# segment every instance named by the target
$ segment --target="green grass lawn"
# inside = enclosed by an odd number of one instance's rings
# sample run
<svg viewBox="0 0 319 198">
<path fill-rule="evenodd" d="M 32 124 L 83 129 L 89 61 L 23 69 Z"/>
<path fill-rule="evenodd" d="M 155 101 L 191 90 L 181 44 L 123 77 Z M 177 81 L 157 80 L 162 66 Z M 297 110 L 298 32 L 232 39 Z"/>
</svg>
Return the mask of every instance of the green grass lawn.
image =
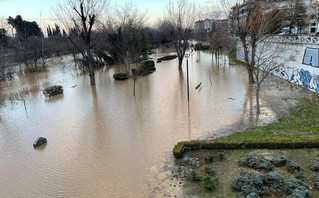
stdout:
<svg viewBox="0 0 319 198">
<path fill-rule="evenodd" d="M 319 97 L 311 99 L 305 99 L 295 108 L 290 110 L 290 114 L 286 117 L 280 118 L 275 122 L 264 126 L 256 127 L 249 128 L 241 132 L 237 132 L 230 135 L 226 137 L 219 138 L 219 140 L 234 140 L 238 141 L 257 140 L 280 139 L 301 139 L 317 137 L 319 136 Z"/>
</svg>

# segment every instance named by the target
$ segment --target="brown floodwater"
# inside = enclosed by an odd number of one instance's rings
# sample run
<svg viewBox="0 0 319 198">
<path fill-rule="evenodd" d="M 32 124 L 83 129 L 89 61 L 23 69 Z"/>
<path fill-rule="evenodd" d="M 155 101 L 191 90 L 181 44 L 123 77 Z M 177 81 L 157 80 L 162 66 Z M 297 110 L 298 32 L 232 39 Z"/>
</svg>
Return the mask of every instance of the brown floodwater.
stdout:
<svg viewBox="0 0 319 198">
<path fill-rule="evenodd" d="M 47 63 L 50 67 L 48 71 L 36 73 L 21 73 L 15 80 L 0 84 L 0 96 L 7 99 L 0 106 L 0 197 L 127 197 L 162 197 L 170 191 L 170 168 L 174 163 L 172 149 L 178 141 L 202 138 L 220 129 L 239 122 L 255 122 L 253 118 L 253 97 L 247 82 L 247 75 L 244 67 L 229 66 L 227 56 L 221 56 L 220 67 L 216 66 L 215 60 L 210 53 L 196 52 L 189 57 L 190 103 L 187 102 L 186 79 L 186 59 L 181 72 L 177 67 L 177 59 L 156 64 L 157 71 L 148 76 L 139 78 L 136 85 L 136 97 L 133 96 L 133 80 L 117 82 L 113 80 L 113 74 L 119 71 L 118 67 L 103 68 L 96 71 L 96 87 L 89 86 L 89 77 L 74 69 L 71 56 L 62 60 L 54 59 Z M 64 86 L 64 94 L 50 98 L 45 98 L 41 91 L 45 86 L 60 84 Z M 47 137 L 48 144 L 35 150 L 32 145 L 38 136 Z M 161 48 L 154 57 L 159 57 L 170 52 Z M 177 197 L 183 196 L 183 192 L 178 185 L 174 192 Z M 265 110 L 268 118 L 275 117 L 270 110 Z M 195 91 L 195 87 L 201 82 L 201 88 Z"/>
</svg>

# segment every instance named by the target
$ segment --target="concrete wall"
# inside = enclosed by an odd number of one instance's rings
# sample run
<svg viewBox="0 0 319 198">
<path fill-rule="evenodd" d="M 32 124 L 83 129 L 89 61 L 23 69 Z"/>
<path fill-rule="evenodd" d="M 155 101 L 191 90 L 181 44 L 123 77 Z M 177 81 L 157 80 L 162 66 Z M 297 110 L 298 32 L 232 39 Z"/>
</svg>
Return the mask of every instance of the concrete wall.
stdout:
<svg viewBox="0 0 319 198">
<path fill-rule="evenodd" d="M 282 78 L 291 82 L 302 86 L 314 92 L 319 93 L 319 45 L 315 44 L 281 43 L 269 43 L 271 47 L 267 50 L 276 50 L 280 47 L 284 49 L 282 53 L 286 59 L 284 61 L 282 57 L 275 61 L 283 61 L 285 65 L 273 71 L 272 73 Z M 237 48 L 237 59 L 244 61 L 244 55 L 239 42 Z"/>
</svg>

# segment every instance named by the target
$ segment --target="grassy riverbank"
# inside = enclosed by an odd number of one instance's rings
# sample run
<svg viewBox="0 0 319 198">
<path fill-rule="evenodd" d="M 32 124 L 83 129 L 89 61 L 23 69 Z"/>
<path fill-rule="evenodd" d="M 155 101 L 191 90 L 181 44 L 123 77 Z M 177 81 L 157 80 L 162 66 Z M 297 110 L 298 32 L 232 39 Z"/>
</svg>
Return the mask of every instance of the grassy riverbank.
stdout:
<svg viewBox="0 0 319 198">
<path fill-rule="evenodd" d="M 303 99 L 294 109 L 290 109 L 290 113 L 286 117 L 280 118 L 276 122 L 263 126 L 249 128 L 243 131 L 236 132 L 228 136 L 212 140 L 181 142 L 176 145 L 173 150 L 175 157 L 181 157 L 183 153 L 186 149 L 196 149 L 200 148 L 209 149 L 228 149 L 251 148 L 249 149 L 258 148 L 271 148 L 275 149 L 294 148 L 316 148 L 319 144 L 319 97 L 315 97 L 310 99 Z"/>
<path fill-rule="evenodd" d="M 269 159 L 279 156 L 285 156 L 302 167 L 304 177 L 303 181 L 308 185 L 312 196 L 319 197 L 319 192 L 314 188 L 313 173 L 308 167 L 311 160 L 317 158 L 319 154 L 319 149 L 316 147 L 319 143 L 319 97 L 316 96 L 310 99 L 302 99 L 300 103 L 295 107 L 291 109 L 289 114 L 284 117 L 280 118 L 276 122 L 262 126 L 249 128 L 243 131 L 236 132 L 228 136 L 212 140 L 181 142 L 175 146 L 174 151 L 181 149 L 185 152 L 181 159 L 176 160 L 176 164 L 189 172 L 196 172 L 199 178 L 207 177 L 206 169 L 208 167 L 216 173 L 215 177 L 219 179 L 219 183 L 215 190 L 209 192 L 205 187 L 203 181 L 196 181 L 189 175 L 185 175 L 188 180 L 184 187 L 184 193 L 194 195 L 201 197 L 234 197 L 240 193 L 232 191 L 231 186 L 233 181 L 239 176 L 241 171 L 255 172 L 266 176 L 268 172 L 262 171 L 258 171 L 239 166 L 239 162 L 245 158 L 250 152 L 258 153 Z M 294 174 L 287 172 L 287 167 L 278 168 L 274 167 L 272 171 L 278 173 L 286 180 L 297 177 Z M 247 149 L 233 149 L 237 147 Z M 288 149 L 290 148 L 300 148 L 298 149 Z M 218 157 L 222 155 L 222 158 Z"/>
<path fill-rule="evenodd" d="M 241 132 L 237 132 L 225 137 L 220 138 L 220 140 L 234 140 L 238 141 L 257 140 L 276 140 L 280 139 L 289 140 L 303 140 L 303 139 L 319 137 L 319 97 L 316 97 L 312 99 L 304 99 L 299 105 L 294 108 L 290 110 L 290 114 L 283 118 L 279 118 L 276 122 L 263 126 L 257 127 L 253 127 Z"/>
<path fill-rule="evenodd" d="M 234 49 L 230 52 L 230 56 L 229 57 L 231 62 L 235 63 L 237 65 L 246 66 L 245 62 L 243 62 L 237 59 L 236 56 L 236 49 Z"/>
</svg>

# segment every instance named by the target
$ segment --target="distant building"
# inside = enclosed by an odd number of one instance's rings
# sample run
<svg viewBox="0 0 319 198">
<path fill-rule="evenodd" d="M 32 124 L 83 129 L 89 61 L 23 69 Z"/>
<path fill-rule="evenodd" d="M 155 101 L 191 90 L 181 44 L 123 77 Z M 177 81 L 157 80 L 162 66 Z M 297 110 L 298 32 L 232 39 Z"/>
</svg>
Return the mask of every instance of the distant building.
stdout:
<svg viewBox="0 0 319 198">
<path fill-rule="evenodd" d="M 203 20 L 199 20 L 196 22 L 195 23 L 195 31 L 198 32 L 204 32 L 208 33 L 213 32 L 216 28 L 227 27 L 229 26 L 229 19 L 205 19 Z"/>
<path fill-rule="evenodd" d="M 293 8 L 294 5 L 292 0 L 244 0 L 242 4 L 234 6 L 232 9 L 238 9 L 239 13 L 244 17 L 248 10 L 256 6 L 257 4 L 262 6 L 265 11 L 270 11 L 275 9 L 280 10 L 287 10 L 289 13 L 289 9 Z M 300 0 L 304 5 L 307 9 L 308 14 L 307 12 L 309 23 L 307 27 L 301 28 L 300 32 L 303 34 L 318 34 L 319 32 L 319 23 L 310 11 L 309 7 L 310 8 L 313 4 L 313 0 Z M 230 13 L 229 17 L 231 21 L 232 20 L 231 13 Z"/>
</svg>

